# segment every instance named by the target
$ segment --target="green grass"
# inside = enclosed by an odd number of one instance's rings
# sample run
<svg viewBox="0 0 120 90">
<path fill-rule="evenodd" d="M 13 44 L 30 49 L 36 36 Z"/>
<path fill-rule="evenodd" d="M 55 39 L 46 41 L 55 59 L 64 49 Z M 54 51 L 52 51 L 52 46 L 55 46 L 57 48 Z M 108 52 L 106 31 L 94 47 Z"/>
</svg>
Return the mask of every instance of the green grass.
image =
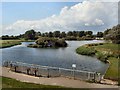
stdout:
<svg viewBox="0 0 120 90">
<path fill-rule="evenodd" d="M 2 90 L 11 90 L 9 89 L 14 90 L 28 90 L 29 87 L 29 90 L 37 90 L 38 89 L 39 90 L 41 87 L 41 90 L 45 89 L 43 90 L 47 89 L 48 90 L 48 89 L 53 90 L 59 90 L 57 89 L 64 90 L 90 90 L 92 89 L 87 89 L 73 88 L 68 88 L 60 86 L 46 85 L 39 84 L 29 83 L 23 82 L 13 79 L 5 77 L 0 77 L 0 81 L 2 78 Z M 23 89 L 20 89 L 21 88 Z"/>
<path fill-rule="evenodd" d="M 102 53 L 104 55 L 110 57 L 116 57 L 117 58 L 120 54 L 120 49 L 119 51 L 120 44 L 114 44 L 110 43 L 106 43 L 102 45 L 94 46 L 94 47 L 97 51 Z"/>
<path fill-rule="evenodd" d="M 110 65 L 105 75 L 106 80 L 107 79 L 116 80 L 117 82 L 118 78 L 118 61 L 120 60 L 114 57 L 111 57 L 107 59 L 110 61 Z"/>
<path fill-rule="evenodd" d="M 21 40 L 0 40 L 0 48 L 12 47 L 10 46 L 12 46 L 21 44 Z"/>
<path fill-rule="evenodd" d="M 110 63 L 110 65 L 105 75 L 105 78 L 113 80 L 118 81 L 118 66 L 120 58 L 119 60 L 118 58 L 120 55 L 120 49 L 119 51 L 120 44 L 105 43 L 103 44 L 88 44 L 80 47 L 76 49 L 76 51 L 78 54 L 87 55 L 92 55 L 90 56 L 94 55 L 100 60 L 104 62 L 106 62 L 108 60 Z M 92 53 L 93 51 L 93 55 Z"/>
<path fill-rule="evenodd" d="M 106 44 L 96 46 L 96 48 L 102 49 L 101 48 L 113 50 L 118 50 L 120 46 L 120 44 L 116 44 L 108 43 L 104 43 Z"/>
<path fill-rule="evenodd" d="M 23 82 L 13 79 L 5 77 L 1 77 L 0 78 L 2 78 L 2 88 L 63 88 L 65 87 L 57 86 L 48 85 L 36 84 Z"/>
<path fill-rule="evenodd" d="M 17 45 L 20 45 L 22 41 L 23 42 L 34 42 L 36 40 L 29 40 L 21 39 L 19 40 L 0 40 L 0 48 L 5 48 Z"/>
</svg>

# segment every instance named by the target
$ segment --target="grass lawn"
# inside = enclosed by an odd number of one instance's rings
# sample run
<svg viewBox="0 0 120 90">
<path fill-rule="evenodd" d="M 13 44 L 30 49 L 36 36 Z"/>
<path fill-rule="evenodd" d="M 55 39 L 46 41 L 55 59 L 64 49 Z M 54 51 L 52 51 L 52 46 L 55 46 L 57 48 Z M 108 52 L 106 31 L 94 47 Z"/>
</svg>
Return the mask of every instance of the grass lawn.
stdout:
<svg viewBox="0 0 120 90">
<path fill-rule="evenodd" d="M 21 44 L 21 40 L 0 40 L 0 48 L 12 47 L 10 46 L 12 46 Z"/>
<path fill-rule="evenodd" d="M 0 81 L 2 78 L 2 90 L 28 90 L 29 87 L 29 90 L 46 90 L 50 89 L 51 90 L 59 90 L 57 89 L 64 90 L 92 90 L 90 89 L 86 89 L 80 88 L 82 89 L 78 88 L 68 88 L 60 86 L 47 85 L 37 84 L 23 82 L 13 79 L 5 77 L 0 77 Z"/>
<path fill-rule="evenodd" d="M 106 43 L 105 44 L 96 46 L 94 46 L 96 50 L 105 54 L 111 57 L 111 56 L 114 57 L 118 57 L 120 54 L 120 50 L 119 50 L 120 48 L 120 44 L 116 44 Z"/>
<path fill-rule="evenodd" d="M 113 57 L 111 57 L 107 59 L 110 61 L 110 66 L 107 71 L 105 75 L 105 78 L 113 80 L 116 80 L 117 82 L 118 78 L 118 59 Z"/>
<path fill-rule="evenodd" d="M 106 59 L 110 62 L 110 65 L 105 75 L 105 78 L 113 80 L 118 81 L 118 66 L 120 59 L 117 58 L 120 56 L 120 52 L 119 47 L 120 49 L 120 44 L 105 43 L 103 44 L 88 44 L 80 47 L 76 49 L 76 52 L 79 54 L 89 55 L 88 54 L 92 56 L 93 56 L 94 53 L 94 57 L 95 56 L 102 61 L 104 61 L 105 63 Z"/>
<path fill-rule="evenodd" d="M 27 40 L 22 39 L 18 40 L 0 40 L 0 48 L 5 48 L 17 45 L 21 44 L 21 42 L 34 42 L 36 40 Z"/>
<path fill-rule="evenodd" d="M 119 51 L 120 45 L 120 44 L 104 43 L 106 44 L 95 46 L 95 48 L 97 51 L 105 53 L 105 55 L 106 55 L 110 56 L 108 58 L 109 63 L 110 61 L 110 65 L 105 75 L 105 78 L 118 81 L 118 74 L 119 76 L 118 71 L 118 67 L 120 59 L 118 59 L 118 57 L 120 54 L 120 49 Z"/>
<path fill-rule="evenodd" d="M 1 77 L 0 76 L 0 80 L 2 78 L 2 88 L 64 88 L 60 86 L 58 86 L 46 85 L 36 84 L 23 82 L 13 79 L 5 77 Z"/>
</svg>

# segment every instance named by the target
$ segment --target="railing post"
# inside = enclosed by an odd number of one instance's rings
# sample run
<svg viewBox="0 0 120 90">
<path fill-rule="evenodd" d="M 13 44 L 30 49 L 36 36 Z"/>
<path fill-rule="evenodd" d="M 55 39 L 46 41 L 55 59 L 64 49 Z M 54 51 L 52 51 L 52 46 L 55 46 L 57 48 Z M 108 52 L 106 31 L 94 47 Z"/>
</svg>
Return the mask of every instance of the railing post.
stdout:
<svg viewBox="0 0 120 90">
<path fill-rule="evenodd" d="M 17 66 L 15 64 L 15 72 L 17 72 Z"/>
<path fill-rule="evenodd" d="M 47 78 L 48 77 L 49 79 L 49 68 L 47 68 L 48 74 Z"/>
<path fill-rule="evenodd" d="M 75 69 L 73 67 L 73 76 L 75 80 Z"/>
<path fill-rule="evenodd" d="M 58 68 L 59 72 L 59 76 L 61 76 L 61 72 L 60 68 Z"/>
<path fill-rule="evenodd" d="M 101 82 L 101 76 L 99 72 L 98 74 L 99 82 Z"/>
<path fill-rule="evenodd" d="M 90 80 L 90 72 L 88 72 L 88 80 Z"/>
<path fill-rule="evenodd" d="M 93 76 L 94 74 L 94 83 L 96 80 L 96 73 L 94 72 Z"/>
<path fill-rule="evenodd" d="M 12 68 L 13 64 L 12 66 L 12 61 L 10 61 L 10 68 Z"/>
</svg>

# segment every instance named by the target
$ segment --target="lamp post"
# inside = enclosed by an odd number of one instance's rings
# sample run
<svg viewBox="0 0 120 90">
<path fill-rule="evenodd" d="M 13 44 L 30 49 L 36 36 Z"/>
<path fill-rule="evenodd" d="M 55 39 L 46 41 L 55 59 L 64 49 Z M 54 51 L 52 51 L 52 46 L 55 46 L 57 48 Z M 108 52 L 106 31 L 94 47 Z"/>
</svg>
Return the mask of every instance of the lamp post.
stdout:
<svg viewBox="0 0 120 90">
<path fill-rule="evenodd" d="M 76 64 L 72 64 L 73 72 L 73 76 L 75 80 L 75 72 Z"/>
</svg>

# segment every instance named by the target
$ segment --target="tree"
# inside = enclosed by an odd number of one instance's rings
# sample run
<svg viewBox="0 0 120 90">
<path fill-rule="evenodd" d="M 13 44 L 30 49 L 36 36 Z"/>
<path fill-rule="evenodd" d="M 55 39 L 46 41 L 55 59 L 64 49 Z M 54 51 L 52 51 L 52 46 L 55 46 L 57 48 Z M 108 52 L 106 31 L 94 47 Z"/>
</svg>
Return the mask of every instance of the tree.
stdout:
<svg viewBox="0 0 120 90">
<path fill-rule="evenodd" d="M 41 36 L 41 32 L 36 32 L 35 35 L 35 39 L 38 39 L 39 36 Z"/>
<path fill-rule="evenodd" d="M 104 31 L 103 35 L 106 36 L 111 29 L 108 29 Z"/>
<path fill-rule="evenodd" d="M 54 33 L 54 37 L 60 37 L 60 31 L 54 31 L 53 35 Z"/>
<path fill-rule="evenodd" d="M 42 33 L 41 36 L 44 37 L 45 37 L 45 33 Z"/>
<path fill-rule="evenodd" d="M 116 25 L 118 26 L 115 26 L 111 29 L 109 29 L 108 34 L 107 34 L 103 37 L 107 40 L 111 40 L 113 42 L 111 43 L 120 44 L 120 24 Z"/>
<path fill-rule="evenodd" d="M 36 44 L 41 46 L 44 47 L 66 47 L 67 45 L 66 41 L 63 39 L 54 38 L 44 37 L 40 37 L 40 38 L 36 40 Z"/>
<path fill-rule="evenodd" d="M 39 36 L 41 36 L 41 32 L 39 32 L 35 33 Z"/>
<path fill-rule="evenodd" d="M 73 31 L 73 36 L 76 37 L 77 37 L 77 31 Z"/>
<path fill-rule="evenodd" d="M 84 31 L 80 31 L 78 35 L 79 35 L 79 37 L 85 36 L 85 32 Z"/>
<path fill-rule="evenodd" d="M 97 37 L 102 38 L 103 36 L 103 32 L 97 32 Z"/>
<path fill-rule="evenodd" d="M 45 32 L 45 37 L 48 37 L 49 36 L 48 32 Z"/>
<path fill-rule="evenodd" d="M 86 31 L 85 34 L 91 36 L 92 36 L 93 32 L 91 31 Z"/>
<path fill-rule="evenodd" d="M 71 32 L 70 30 L 67 34 L 67 36 L 73 36 L 72 30 Z"/>
<path fill-rule="evenodd" d="M 28 40 L 29 39 L 34 40 L 35 38 L 35 34 L 37 33 L 33 30 L 28 30 L 30 31 L 26 31 L 24 37 L 24 38 Z"/>
<path fill-rule="evenodd" d="M 62 38 L 66 37 L 66 33 L 64 32 L 62 32 L 61 35 Z"/>
<path fill-rule="evenodd" d="M 53 37 L 53 33 L 51 32 L 49 32 L 48 37 Z"/>
</svg>

